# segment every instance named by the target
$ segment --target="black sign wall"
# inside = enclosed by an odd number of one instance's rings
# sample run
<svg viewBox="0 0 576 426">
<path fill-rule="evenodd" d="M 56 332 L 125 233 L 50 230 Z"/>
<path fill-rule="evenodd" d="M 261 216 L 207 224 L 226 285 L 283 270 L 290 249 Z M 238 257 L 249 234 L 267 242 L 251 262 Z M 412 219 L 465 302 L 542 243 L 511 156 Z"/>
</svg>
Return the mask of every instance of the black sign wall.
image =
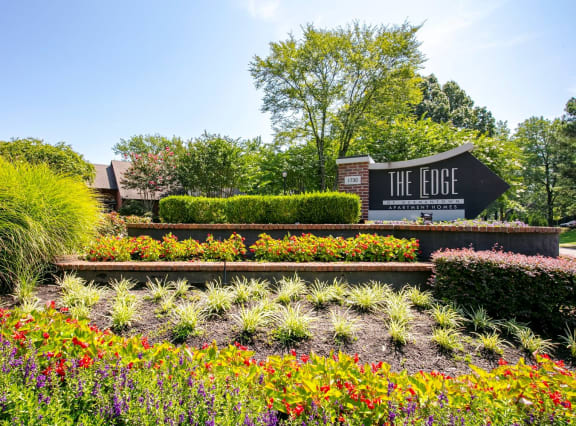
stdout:
<svg viewBox="0 0 576 426">
<path fill-rule="evenodd" d="M 450 151 L 441 155 L 429 157 L 430 163 L 423 159 L 399 163 L 370 164 L 369 175 L 369 207 L 368 218 L 375 220 L 397 220 L 405 218 L 410 219 L 420 217 L 421 213 L 433 214 L 433 220 L 452 220 L 458 218 L 474 218 L 509 188 L 508 184 L 468 152 L 462 152 L 450 157 Z M 397 167 L 398 164 L 408 164 L 408 167 Z"/>
</svg>

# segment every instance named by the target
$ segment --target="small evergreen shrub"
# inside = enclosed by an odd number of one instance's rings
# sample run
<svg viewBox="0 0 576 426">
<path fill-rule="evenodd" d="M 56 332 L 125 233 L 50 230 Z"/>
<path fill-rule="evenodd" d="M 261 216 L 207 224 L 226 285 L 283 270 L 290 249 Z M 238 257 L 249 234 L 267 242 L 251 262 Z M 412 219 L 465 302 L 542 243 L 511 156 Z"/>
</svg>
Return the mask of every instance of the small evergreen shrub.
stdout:
<svg viewBox="0 0 576 426">
<path fill-rule="evenodd" d="M 360 216 L 360 200 L 358 195 L 333 192 L 327 193 L 313 193 L 289 196 L 239 196 L 227 198 L 214 198 L 183 196 L 169 196 L 160 201 L 159 213 L 162 221 L 168 223 L 308 223 L 312 224 L 325 223 L 357 223 Z"/>
<path fill-rule="evenodd" d="M 444 298 L 466 307 L 484 306 L 491 316 L 499 318 L 515 318 L 521 321 L 526 321 L 539 328 L 551 331 L 563 326 L 562 309 L 573 309 L 576 305 L 576 262 L 565 259 L 548 258 L 540 256 L 529 256 L 495 250 L 489 251 L 475 251 L 471 249 L 437 251 L 432 256 L 434 267 L 433 289 L 437 298 Z"/>
</svg>

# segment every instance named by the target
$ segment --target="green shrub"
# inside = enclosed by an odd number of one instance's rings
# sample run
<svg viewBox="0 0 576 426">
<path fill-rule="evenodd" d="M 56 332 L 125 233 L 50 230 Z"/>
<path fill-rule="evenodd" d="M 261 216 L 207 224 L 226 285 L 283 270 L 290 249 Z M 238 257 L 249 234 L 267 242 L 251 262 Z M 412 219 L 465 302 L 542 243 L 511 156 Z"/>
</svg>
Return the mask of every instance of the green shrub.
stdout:
<svg viewBox="0 0 576 426">
<path fill-rule="evenodd" d="M 328 193 L 315 193 L 287 196 L 239 196 L 227 198 L 214 198 L 183 196 L 171 196 L 161 199 L 159 213 L 162 221 L 169 223 L 294 223 L 356 223 L 360 215 L 360 200 L 357 195 L 343 193 L 332 192 Z"/>
<path fill-rule="evenodd" d="M 217 223 L 224 222 L 225 215 L 224 210 L 226 199 L 201 197 L 181 196 L 171 196 L 160 200 L 159 207 L 159 213 L 163 222 L 172 223 Z"/>
<path fill-rule="evenodd" d="M 443 251 L 433 254 L 434 272 L 433 288 L 436 297 L 448 299 L 466 308 L 483 306 L 489 315 L 499 318 L 513 318 L 530 323 L 539 329 L 551 332 L 561 331 L 564 322 L 562 312 L 576 307 L 576 262 L 568 260 L 516 254 L 497 251 L 476 251 L 469 249 Z"/>
<path fill-rule="evenodd" d="M 230 223 L 267 223 L 268 209 L 268 204 L 265 196 L 237 196 L 226 199 L 224 209 L 226 221 Z"/>
<path fill-rule="evenodd" d="M 11 164 L 0 157 L 0 285 L 10 289 L 18 283 L 18 276 L 34 276 L 43 272 L 55 256 L 72 253 L 79 249 L 93 238 L 100 215 L 99 206 L 94 192 L 80 179 L 56 174 L 45 164 L 32 165 L 25 163 Z"/>
<path fill-rule="evenodd" d="M 331 193 L 315 193 L 302 195 L 298 205 L 298 222 L 309 224 L 328 223 L 333 224 L 344 223 L 357 223 L 360 216 L 360 204 L 359 197 L 353 194 L 337 193 L 333 192 Z"/>
</svg>

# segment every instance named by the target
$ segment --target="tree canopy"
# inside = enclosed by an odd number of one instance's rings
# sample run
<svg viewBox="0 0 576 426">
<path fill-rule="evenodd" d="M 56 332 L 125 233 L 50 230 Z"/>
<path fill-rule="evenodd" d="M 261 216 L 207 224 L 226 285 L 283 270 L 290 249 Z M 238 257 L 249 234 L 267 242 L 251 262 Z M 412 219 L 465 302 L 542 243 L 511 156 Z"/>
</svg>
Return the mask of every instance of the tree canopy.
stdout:
<svg viewBox="0 0 576 426">
<path fill-rule="evenodd" d="M 493 136 L 496 130 L 496 122 L 490 111 L 485 107 L 480 107 L 474 106 L 474 102 L 470 96 L 454 81 L 449 81 L 441 85 L 433 73 L 423 79 L 420 87 L 422 91 L 422 101 L 414 106 L 414 114 L 419 118 L 424 117 L 428 117 L 433 121 L 439 123 L 450 123 L 459 128 L 476 130 L 489 136 Z"/>
<path fill-rule="evenodd" d="M 36 164 L 45 163 L 56 173 L 79 177 L 86 181 L 93 181 L 95 174 L 95 170 L 92 164 L 86 161 L 82 155 L 73 150 L 71 146 L 61 141 L 54 145 L 46 143 L 41 139 L 29 138 L 14 138 L 9 141 L 0 141 L 0 155 L 12 162 L 24 161 L 29 163 Z"/>
<path fill-rule="evenodd" d="M 276 133 L 305 142 L 314 141 L 317 157 L 317 170 L 322 190 L 326 189 L 326 158 L 330 145 L 336 144 L 335 154 L 339 156 L 345 156 L 372 108 L 378 108 L 380 115 L 392 115 L 404 109 L 409 102 L 414 102 L 418 96 L 416 71 L 423 61 L 416 35 L 418 28 L 407 24 L 397 27 L 359 25 L 355 24 L 333 30 L 316 29 L 313 25 L 304 26 L 302 39 L 296 39 L 292 34 L 287 40 L 270 44 L 270 54 L 264 58 L 256 56 L 250 64 L 250 70 L 257 88 L 262 89 L 264 93 L 262 110 L 271 114 Z"/>
</svg>

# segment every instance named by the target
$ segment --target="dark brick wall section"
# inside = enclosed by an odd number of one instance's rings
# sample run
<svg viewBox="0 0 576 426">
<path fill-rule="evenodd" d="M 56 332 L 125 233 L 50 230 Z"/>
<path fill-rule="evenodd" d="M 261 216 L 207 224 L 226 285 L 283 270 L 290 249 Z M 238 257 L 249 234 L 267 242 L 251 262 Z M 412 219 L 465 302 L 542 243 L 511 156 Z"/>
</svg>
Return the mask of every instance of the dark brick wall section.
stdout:
<svg viewBox="0 0 576 426">
<path fill-rule="evenodd" d="M 460 248 L 472 246 L 477 250 L 491 250 L 496 243 L 505 250 L 530 255 L 540 255 L 557 257 L 559 253 L 559 238 L 560 228 L 540 227 L 489 227 L 485 226 L 467 227 L 447 225 L 402 225 L 380 224 L 320 224 L 316 225 L 300 224 L 128 224 L 128 232 L 130 236 L 148 235 L 159 240 L 170 231 L 181 239 L 192 238 L 203 241 L 210 233 L 216 238 L 227 239 L 233 231 L 245 237 L 246 246 L 253 244 L 261 233 L 267 233 L 275 238 L 281 238 L 287 234 L 296 235 L 309 232 L 319 236 L 334 236 L 351 237 L 359 233 L 375 233 L 381 235 L 393 235 L 398 238 L 417 238 L 420 242 L 421 260 L 428 260 L 433 252 L 441 248 Z"/>
<path fill-rule="evenodd" d="M 69 257 L 60 259 L 55 264 L 60 271 L 74 271 L 87 280 L 107 284 L 110 280 L 128 276 L 144 284 L 148 278 L 171 279 L 186 278 L 193 284 L 203 284 L 207 281 L 219 278 L 228 281 L 235 276 L 257 277 L 266 278 L 273 282 L 283 276 L 292 275 L 296 272 L 303 278 L 311 282 L 316 279 L 331 281 L 336 278 L 342 278 L 353 284 L 376 280 L 391 284 L 399 288 L 408 283 L 415 285 L 424 285 L 430 277 L 432 270 L 432 263 L 415 263 L 341 262 L 323 263 L 319 262 L 301 263 L 290 262 L 280 263 L 251 262 L 176 262 L 88 262 Z M 226 268 L 226 277 L 223 276 Z"/>
</svg>

